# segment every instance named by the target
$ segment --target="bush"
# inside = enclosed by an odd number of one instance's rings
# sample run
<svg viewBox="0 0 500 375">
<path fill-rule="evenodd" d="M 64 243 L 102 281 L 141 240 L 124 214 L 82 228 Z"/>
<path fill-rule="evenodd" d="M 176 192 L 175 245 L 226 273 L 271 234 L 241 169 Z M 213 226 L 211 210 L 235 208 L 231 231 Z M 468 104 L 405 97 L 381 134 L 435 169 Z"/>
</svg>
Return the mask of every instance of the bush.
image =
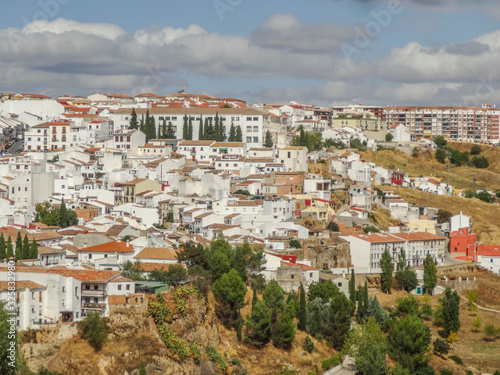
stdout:
<svg viewBox="0 0 500 375">
<path fill-rule="evenodd" d="M 337 353 L 336 355 L 330 358 L 330 362 L 332 367 L 334 367 L 338 365 L 343 362 L 342 361 L 343 357 L 341 353 Z"/>
<path fill-rule="evenodd" d="M 331 360 L 327 359 L 322 362 L 322 367 L 324 371 L 328 371 L 329 370 L 331 366 L 330 361 Z"/>
<path fill-rule="evenodd" d="M 235 357 L 230 360 L 230 362 L 231 364 L 238 367 L 242 367 L 242 363 L 241 362 L 238 358 Z"/>
<path fill-rule="evenodd" d="M 463 362 L 461 358 L 455 355 L 453 355 L 448 358 L 450 359 L 456 363 L 458 365 L 463 366 Z"/>
<path fill-rule="evenodd" d="M 207 346 L 206 351 L 207 356 L 209 357 L 211 361 L 217 365 L 218 365 L 221 370 L 226 371 L 228 367 L 222 356 L 219 354 L 213 346 Z"/>
<path fill-rule="evenodd" d="M 481 152 L 482 151 L 480 146 L 478 145 L 473 145 L 470 151 L 470 154 L 473 155 L 479 155 Z"/>
<path fill-rule="evenodd" d="M 448 369 L 442 369 L 440 372 L 441 375 L 453 375 L 453 371 Z"/>
<path fill-rule="evenodd" d="M 299 249 L 300 248 L 302 247 L 301 243 L 297 239 L 293 239 L 289 241 L 289 246 L 295 248 Z"/>
<path fill-rule="evenodd" d="M 447 355 L 450 349 L 450 344 L 445 341 L 440 339 L 436 339 L 433 344 L 433 349 L 435 353 L 441 355 Z"/>
<path fill-rule="evenodd" d="M 364 233 L 378 233 L 379 231 L 379 229 L 377 227 L 373 226 L 368 226 L 364 228 L 363 229 Z"/>
<path fill-rule="evenodd" d="M 490 167 L 489 166 L 489 162 L 487 158 L 483 156 L 474 156 L 472 160 L 472 165 L 476 168 L 482 168 L 482 169 Z"/>
<path fill-rule="evenodd" d="M 473 375 L 473 372 L 470 370 L 466 370 L 465 373 L 467 375 Z"/>
<path fill-rule="evenodd" d="M 305 351 L 309 353 L 312 353 L 314 349 L 315 348 L 314 343 L 310 337 L 308 336 L 307 335 L 304 341 L 303 346 L 302 346 Z"/>
<path fill-rule="evenodd" d="M 451 331 L 449 335 L 446 340 L 448 341 L 446 342 L 452 343 L 458 340 L 458 334 L 455 332 Z"/>
<path fill-rule="evenodd" d="M 338 224 L 332 221 L 328 224 L 327 229 L 327 230 L 336 232 L 340 232 L 338 231 L 340 230 Z"/>
<path fill-rule="evenodd" d="M 82 337 L 87 340 L 88 340 L 90 344 L 96 351 L 100 351 L 104 342 L 105 342 L 107 338 L 107 334 L 109 331 L 109 327 L 104 319 L 96 312 L 92 312 L 87 314 L 85 318 L 79 323 L 80 328 L 82 331 Z"/>
</svg>

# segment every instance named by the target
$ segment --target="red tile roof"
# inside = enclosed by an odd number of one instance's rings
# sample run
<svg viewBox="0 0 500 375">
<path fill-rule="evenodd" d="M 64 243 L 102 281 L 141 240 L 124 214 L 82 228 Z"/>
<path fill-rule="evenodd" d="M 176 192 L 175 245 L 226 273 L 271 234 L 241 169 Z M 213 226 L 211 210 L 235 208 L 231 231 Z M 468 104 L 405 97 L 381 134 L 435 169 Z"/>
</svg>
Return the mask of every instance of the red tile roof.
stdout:
<svg viewBox="0 0 500 375">
<path fill-rule="evenodd" d="M 122 241 L 113 241 L 93 246 L 78 249 L 78 251 L 83 252 L 98 252 L 125 253 L 129 253 L 133 252 L 133 248 L 127 243 Z"/>
</svg>

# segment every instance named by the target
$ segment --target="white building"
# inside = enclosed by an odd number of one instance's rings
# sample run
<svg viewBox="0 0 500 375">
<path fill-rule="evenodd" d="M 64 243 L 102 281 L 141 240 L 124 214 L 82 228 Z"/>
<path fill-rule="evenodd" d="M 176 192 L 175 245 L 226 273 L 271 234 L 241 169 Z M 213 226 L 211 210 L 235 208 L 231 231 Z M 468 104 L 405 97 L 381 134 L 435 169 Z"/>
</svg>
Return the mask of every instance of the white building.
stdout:
<svg viewBox="0 0 500 375">
<path fill-rule="evenodd" d="M 275 162 L 284 164 L 287 172 L 307 172 L 308 170 L 307 148 L 303 146 L 290 146 L 278 150 L 278 156 Z"/>
</svg>

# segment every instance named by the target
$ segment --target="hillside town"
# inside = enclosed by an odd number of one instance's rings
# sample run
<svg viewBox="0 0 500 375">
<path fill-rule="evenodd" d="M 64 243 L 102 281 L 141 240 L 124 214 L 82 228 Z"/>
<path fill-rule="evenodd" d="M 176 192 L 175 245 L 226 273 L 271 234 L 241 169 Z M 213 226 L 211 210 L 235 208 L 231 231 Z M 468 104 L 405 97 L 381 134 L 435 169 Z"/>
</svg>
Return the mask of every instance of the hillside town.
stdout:
<svg viewBox="0 0 500 375">
<path fill-rule="evenodd" d="M 409 267 L 421 270 L 428 255 L 437 266 L 473 261 L 497 274 L 500 270 L 500 254 L 497 247 L 479 243 L 472 231 L 472 219 L 461 213 L 438 221 L 438 208 L 412 205 L 394 193 L 393 187 L 406 187 L 440 195 L 463 195 L 462 191 L 433 176 L 410 177 L 402 170 L 385 168 L 362 158 L 358 150 L 389 148 L 412 154 L 415 150 L 436 149 L 435 137 L 466 142 L 499 144 L 500 110 L 486 105 L 480 108 L 385 107 L 357 105 L 327 108 L 296 103 L 248 105 L 244 100 L 180 92 L 164 96 L 148 93 L 136 95 L 94 93 L 86 97 L 61 96 L 55 99 L 42 95 L 11 93 L 2 95 L 0 109 L 2 152 L 0 163 L 0 248 L 6 249 L 0 275 L 7 276 L 9 260 L 16 259 L 17 327 L 22 330 L 82 319 L 91 311 L 108 317 L 112 306 L 143 303 L 149 283 L 128 278 L 130 266 L 147 281 L 155 271 L 164 271 L 176 264 L 185 265 L 180 255 L 189 243 L 209 247 L 213 240 L 222 238 L 235 248 L 244 244 L 263 250 L 262 278 L 277 281 L 286 293 L 331 279 L 346 293 L 351 271 L 361 275 L 380 274 L 382 253 L 389 248 L 394 268 L 402 252 Z M 372 210 L 376 208 L 385 211 L 395 224 L 383 230 L 378 229 Z M 0 299 L 7 301 L 7 283 L 0 290 Z"/>
</svg>

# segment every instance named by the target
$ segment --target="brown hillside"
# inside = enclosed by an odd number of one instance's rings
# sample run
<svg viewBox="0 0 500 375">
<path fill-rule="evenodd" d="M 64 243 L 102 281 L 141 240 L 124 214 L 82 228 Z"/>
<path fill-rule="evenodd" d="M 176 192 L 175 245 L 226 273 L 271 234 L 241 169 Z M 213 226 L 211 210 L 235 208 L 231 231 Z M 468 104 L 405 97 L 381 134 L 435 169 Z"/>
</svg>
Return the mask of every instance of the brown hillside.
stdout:
<svg viewBox="0 0 500 375">
<path fill-rule="evenodd" d="M 384 150 L 375 152 L 369 151 L 361 153 L 362 159 L 369 160 L 386 168 L 393 169 L 400 169 L 408 173 L 410 177 L 416 177 L 420 175 L 427 176 L 434 176 L 442 179 L 444 183 L 448 182 L 457 189 L 471 189 L 473 186 L 473 181 L 476 177 L 476 189 L 489 189 L 493 190 L 500 189 L 500 165 L 494 162 L 500 158 L 500 148 L 493 146 L 481 146 L 483 150 L 481 155 L 487 157 L 491 165 L 486 169 L 480 169 L 462 166 L 458 167 L 450 166 L 448 169 L 447 164 L 438 163 L 434 156 L 435 152 L 430 150 L 422 150 L 417 157 L 410 156 L 402 152 L 393 150 Z M 472 144 L 466 143 L 452 142 L 450 146 L 462 152 L 466 151 L 470 152 Z"/>
<path fill-rule="evenodd" d="M 478 239 L 485 244 L 500 244 L 500 206 L 496 204 L 488 203 L 475 199 L 471 199 L 454 196 L 442 196 L 423 192 L 415 189 L 399 188 L 394 188 L 395 193 L 399 195 L 407 201 L 416 205 L 421 205 L 440 208 L 450 211 L 453 215 L 457 214 L 461 211 L 472 218 L 472 230 L 478 234 Z"/>
</svg>

